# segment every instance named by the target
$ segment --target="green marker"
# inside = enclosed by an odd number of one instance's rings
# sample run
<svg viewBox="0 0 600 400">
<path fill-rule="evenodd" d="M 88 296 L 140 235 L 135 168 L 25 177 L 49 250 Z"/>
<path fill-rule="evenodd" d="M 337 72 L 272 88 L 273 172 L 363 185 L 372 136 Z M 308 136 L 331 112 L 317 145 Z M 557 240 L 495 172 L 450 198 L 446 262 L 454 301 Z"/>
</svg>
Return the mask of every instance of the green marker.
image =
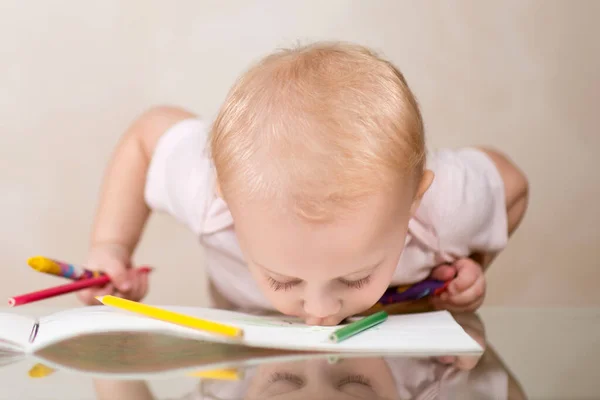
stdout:
<svg viewBox="0 0 600 400">
<path fill-rule="evenodd" d="M 339 329 L 332 333 L 329 337 L 330 342 L 338 343 L 346 339 L 366 330 L 382 323 L 389 317 L 386 311 L 381 311 L 361 319 Z"/>
</svg>

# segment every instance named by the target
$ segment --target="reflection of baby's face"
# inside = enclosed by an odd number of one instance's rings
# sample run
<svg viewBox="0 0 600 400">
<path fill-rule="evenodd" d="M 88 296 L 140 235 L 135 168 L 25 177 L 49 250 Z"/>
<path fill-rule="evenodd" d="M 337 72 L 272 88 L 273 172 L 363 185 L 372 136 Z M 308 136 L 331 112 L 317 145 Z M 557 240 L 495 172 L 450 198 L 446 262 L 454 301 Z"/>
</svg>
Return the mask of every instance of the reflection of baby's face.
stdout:
<svg viewBox="0 0 600 400">
<path fill-rule="evenodd" d="M 397 393 L 393 377 L 385 361 L 381 358 L 349 358 L 332 365 L 325 360 L 309 360 L 301 362 L 292 362 L 258 366 L 255 378 L 251 383 L 246 394 L 246 399 L 318 399 L 397 399 Z"/>
</svg>

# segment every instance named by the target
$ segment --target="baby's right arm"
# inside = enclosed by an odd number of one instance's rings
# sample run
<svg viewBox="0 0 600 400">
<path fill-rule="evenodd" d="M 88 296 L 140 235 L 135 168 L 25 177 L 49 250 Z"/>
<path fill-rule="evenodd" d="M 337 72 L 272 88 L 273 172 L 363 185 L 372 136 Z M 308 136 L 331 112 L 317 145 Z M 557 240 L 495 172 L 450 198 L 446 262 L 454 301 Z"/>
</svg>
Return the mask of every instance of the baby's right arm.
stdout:
<svg viewBox="0 0 600 400">
<path fill-rule="evenodd" d="M 131 257 L 136 247 L 150 212 L 144 198 L 144 193 L 147 171 L 155 148 L 161 136 L 171 127 L 182 120 L 195 117 L 192 113 L 179 108 L 169 107 L 158 107 L 150 110 L 140 116 L 129 128 L 120 141 L 105 174 L 100 200 L 92 233 L 90 250 L 86 266 L 91 269 L 105 271 L 111 278 L 112 283 L 102 288 L 90 289 L 79 292 L 79 297 L 85 304 L 96 304 L 94 297 L 109 294 L 117 294 L 125 298 L 136 300 L 143 298 L 147 290 L 147 274 L 139 274 L 131 269 Z"/>
</svg>

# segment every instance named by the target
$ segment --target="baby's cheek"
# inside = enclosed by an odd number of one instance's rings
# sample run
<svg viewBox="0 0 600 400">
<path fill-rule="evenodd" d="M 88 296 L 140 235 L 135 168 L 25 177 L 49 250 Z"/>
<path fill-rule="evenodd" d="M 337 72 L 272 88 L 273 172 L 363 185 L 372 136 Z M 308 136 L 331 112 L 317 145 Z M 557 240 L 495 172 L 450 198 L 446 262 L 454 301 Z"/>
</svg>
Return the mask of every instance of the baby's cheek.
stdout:
<svg viewBox="0 0 600 400">
<path fill-rule="evenodd" d="M 354 313 L 359 313 L 368 309 L 378 302 L 381 297 L 390 284 L 389 280 L 385 279 L 380 279 L 376 280 L 373 280 L 370 285 L 359 290 L 354 290 L 346 299 L 348 307 L 351 308 Z"/>
<path fill-rule="evenodd" d="M 299 316 L 301 313 L 301 301 L 298 295 L 294 293 L 294 289 L 287 291 L 275 291 L 267 284 L 261 284 L 261 289 L 266 297 L 274 308 L 279 312 L 286 315 Z"/>
<path fill-rule="evenodd" d="M 298 316 L 302 315 L 300 308 L 301 301 L 294 294 L 290 293 L 282 292 L 284 293 L 277 293 L 269 299 L 275 308 L 280 312 L 287 315 Z"/>
<path fill-rule="evenodd" d="M 376 287 L 367 289 L 365 295 L 360 297 L 363 302 L 361 306 L 368 308 L 374 305 L 381 297 L 387 288 L 387 285 L 382 288 Z"/>
<path fill-rule="evenodd" d="M 372 290 L 363 289 L 361 290 L 354 290 L 348 291 L 342 299 L 343 303 L 343 309 L 345 314 L 350 315 L 356 314 L 361 312 L 371 307 L 377 300 L 377 296 L 373 296 Z"/>
</svg>

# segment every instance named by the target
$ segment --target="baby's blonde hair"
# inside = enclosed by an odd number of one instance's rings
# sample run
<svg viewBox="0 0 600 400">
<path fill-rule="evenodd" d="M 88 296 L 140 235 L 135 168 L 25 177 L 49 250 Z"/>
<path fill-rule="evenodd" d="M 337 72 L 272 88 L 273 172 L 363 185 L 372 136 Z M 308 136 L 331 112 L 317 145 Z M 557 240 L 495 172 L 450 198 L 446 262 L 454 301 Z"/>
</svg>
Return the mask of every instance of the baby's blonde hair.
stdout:
<svg viewBox="0 0 600 400">
<path fill-rule="evenodd" d="M 365 47 L 343 43 L 318 43 L 279 51 L 266 57 L 240 77 L 229 93 L 212 127 L 210 147 L 221 191 L 225 198 L 269 200 L 279 200 L 281 205 L 291 206 L 306 219 L 322 219 L 332 216 L 334 210 L 355 206 L 377 190 L 395 190 L 400 182 L 412 182 L 414 190 L 423 172 L 425 157 L 424 128 L 418 105 L 401 72 L 388 61 L 381 58 Z"/>
</svg>

